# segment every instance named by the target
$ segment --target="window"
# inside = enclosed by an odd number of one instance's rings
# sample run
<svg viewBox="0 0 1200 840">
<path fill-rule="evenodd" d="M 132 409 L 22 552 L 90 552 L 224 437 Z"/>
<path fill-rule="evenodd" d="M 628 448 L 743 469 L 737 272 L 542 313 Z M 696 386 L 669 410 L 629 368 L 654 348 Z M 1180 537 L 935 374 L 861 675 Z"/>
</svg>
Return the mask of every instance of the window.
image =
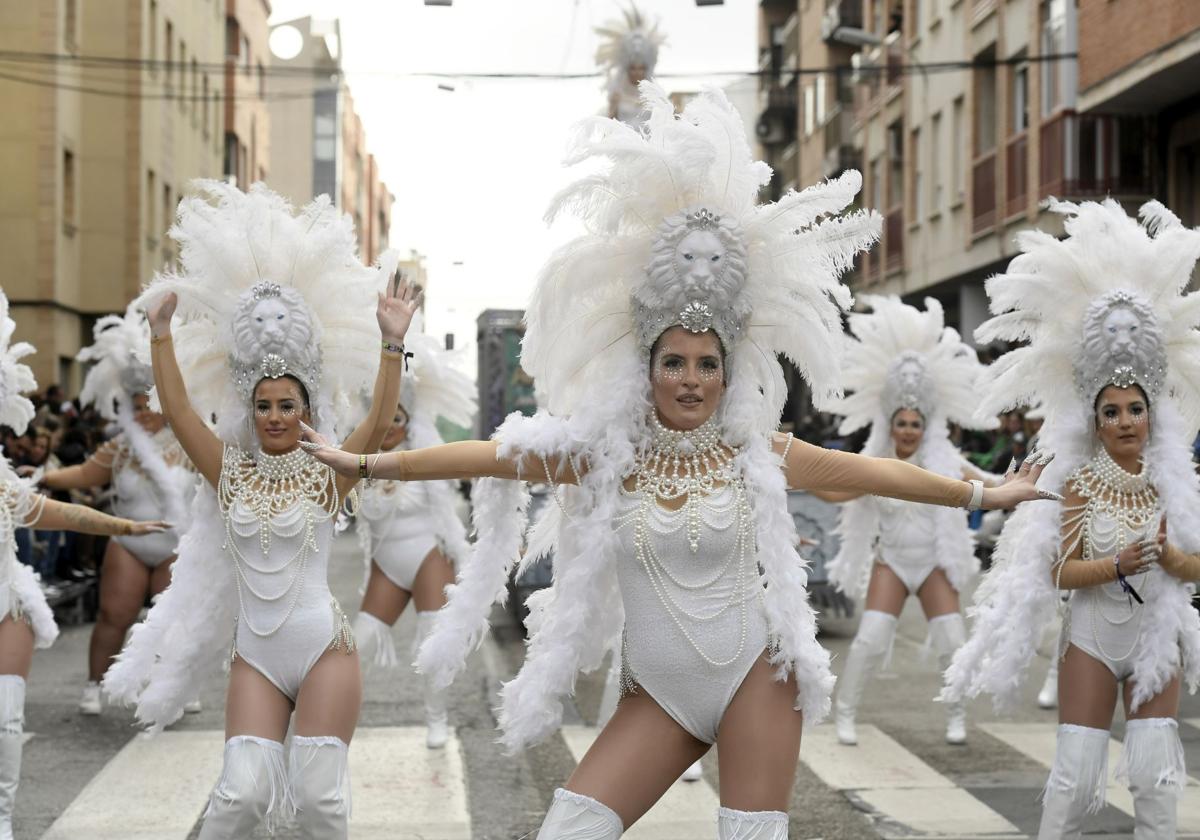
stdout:
<svg viewBox="0 0 1200 840">
<path fill-rule="evenodd" d="M 238 172 L 238 143 L 236 135 L 232 132 L 225 132 L 225 146 L 223 166 L 223 172 L 227 177 L 231 177 L 235 179 L 235 184 L 237 183 L 236 179 Z"/>
<path fill-rule="evenodd" d="M 924 194 L 923 173 L 920 140 L 920 128 L 911 130 L 909 154 L 912 162 L 911 173 L 912 183 L 911 187 L 912 197 L 912 221 L 918 222 L 924 218 L 926 211 Z"/>
<path fill-rule="evenodd" d="M 181 38 L 179 48 L 179 94 L 180 92 L 179 102 L 180 112 L 186 111 L 188 79 L 188 71 L 187 52 L 185 44 Z"/>
<path fill-rule="evenodd" d="M 165 25 L 165 66 L 166 94 L 168 97 L 172 95 L 172 89 L 174 81 L 174 27 L 168 20 Z"/>
<path fill-rule="evenodd" d="M 931 215 L 940 212 L 944 202 L 944 168 L 942 164 L 942 112 L 936 112 L 931 119 L 929 137 L 931 170 L 932 178 L 932 190 L 930 211 Z"/>
<path fill-rule="evenodd" d="M 62 160 L 63 167 L 62 180 L 62 219 L 65 230 L 70 234 L 74 234 L 76 215 L 76 186 L 75 157 L 72 151 L 64 149 Z"/>
<path fill-rule="evenodd" d="M 191 109 L 191 113 L 193 126 L 197 125 L 197 120 L 200 102 L 199 97 L 199 73 L 198 62 L 194 56 L 191 62 L 191 83 L 190 87 Z"/>
<path fill-rule="evenodd" d="M 806 137 L 812 135 L 814 128 L 815 109 L 814 104 L 814 88 L 810 85 L 804 86 L 804 133 Z"/>
<path fill-rule="evenodd" d="M 76 52 L 78 48 L 78 0 L 65 0 L 64 21 L 64 43 L 66 51 L 71 52 Z"/>
<path fill-rule="evenodd" d="M 819 127 L 824 125 L 826 118 L 826 101 L 827 97 L 826 86 L 826 77 L 822 74 L 818 74 L 815 79 L 814 84 L 815 112 L 815 124 Z"/>
<path fill-rule="evenodd" d="M 148 47 L 150 62 L 150 70 L 151 76 L 157 76 L 159 71 L 158 58 L 158 7 L 157 0 L 150 0 L 148 17 L 149 23 L 148 27 L 149 41 Z"/>
<path fill-rule="evenodd" d="M 157 198 L 156 178 L 154 170 L 147 170 L 145 206 L 145 232 L 148 242 L 148 248 L 153 248 L 157 235 L 157 228 L 155 220 L 155 210 Z"/>
<path fill-rule="evenodd" d="M 209 112 L 210 104 L 209 77 L 206 73 L 202 79 L 201 115 L 202 129 L 205 136 L 208 137 L 210 116 Z"/>
<path fill-rule="evenodd" d="M 259 62 L 256 67 L 258 91 L 259 98 L 265 97 L 266 90 L 265 81 L 265 71 L 261 62 Z"/>
<path fill-rule="evenodd" d="M 891 124 L 887 129 L 888 181 L 887 203 L 886 207 L 889 211 L 897 207 L 902 207 L 904 200 L 904 143 L 902 123 L 898 121 Z"/>
<path fill-rule="evenodd" d="M 964 185 L 964 177 L 965 159 L 963 153 L 967 143 L 967 138 L 965 134 L 964 103 L 964 98 L 960 96 L 953 101 L 951 132 L 949 143 L 951 154 L 951 201 L 957 203 L 963 200 L 965 194 Z"/>
<path fill-rule="evenodd" d="M 162 186 L 162 216 L 161 229 L 157 232 L 163 235 L 173 222 L 174 214 L 174 205 L 172 204 L 171 191 L 170 185 L 164 182 Z"/>
<path fill-rule="evenodd" d="M 882 159 L 878 157 L 870 162 L 871 190 L 871 209 L 883 211 L 883 178 Z"/>
<path fill-rule="evenodd" d="M 230 16 L 226 18 L 225 41 L 225 53 L 227 61 L 237 62 L 239 55 L 239 48 L 240 40 L 237 21 L 234 17 Z"/>
<path fill-rule="evenodd" d="M 1026 130 L 1029 125 L 1028 83 L 1029 67 L 1028 63 L 1020 63 L 1013 67 L 1011 77 L 1012 88 L 1010 98 L 1013 111 L 1011 121 L 1011 134 L 1018 134 Z"/>
<path fill-rule="evenodd" d="M 243 70 L 248 76 L 252 71 L 250 43 L 248 35 L 243 34 L 241 40 L 241 57 L 243 61 Z"/>
<path fill-rule="evenodd" d="M 1073 0 L 1044 0 L 1041 5 L 1041 52 L 1043 56 L 1063 55 L 1074 51 L 1076 46 L 1073 28 L 1074 4 Z M 1041 65 L 1042 91 L 1042 115 L 1049 115 L 1064 107 L 1071 107 L 1074 103 L 1073 87 L 1075 83 L 1074 69 L 1076 63 L 1074 59 L 1044 61 Z"/>
<path fill-rule="evenodd" d="M 987 154 L 995 149 L 997 140 L 997 93 L 996 86 L 997 76 L 994 46 L 976 56 L 976 62 L 981 65 L 974 70 L 975 94 L 974 103 L 975 129 L 974 152 L 977 157 Z"/>
</svg>

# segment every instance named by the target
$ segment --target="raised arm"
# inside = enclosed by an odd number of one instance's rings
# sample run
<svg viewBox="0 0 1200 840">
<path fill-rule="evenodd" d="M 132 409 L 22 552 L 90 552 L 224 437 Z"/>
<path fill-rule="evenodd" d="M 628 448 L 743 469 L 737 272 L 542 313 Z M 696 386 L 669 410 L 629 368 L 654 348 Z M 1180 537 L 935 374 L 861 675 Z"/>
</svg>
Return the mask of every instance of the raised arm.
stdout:
<svg viewBox="0 0 1200 840">
<path fill-rule="evenodd" d="M 163 414 L 177 439 L 198 471 L 215 487 L 219 481 L 223 455 L 223 446 L 220 440 L 191 406 L 174 351 L 171 332 L 171 320 L 177 304 L 177 296 L 172 292 L 164 295 L 155 302 L 148 312 L 151 329 L 151 358 L 155 383 Z"/>
<path fill-rule="evenodd" d="M 29 517 L 26 526 L 39 530 L 66 530 L 90 534 L 114 536 L 141 535 L 160 532 L 168 529 L 168 524 L 163 522 L 139 522 L 111 516 L 83 506 L 46 499 Z"/>
<path fill-rule="evenodd" d="M 385 294 L 379 294 L 377 315 L 383 347 L 370 408 L 366 417 L 343 442 L 342 449 L 352 453 L 372 453 L 377 452 L 385 436 L 398 403 L 403 363 L 403 341 L 420 301 L 420 289 L 403 281 L 398 272 Z M 338 482 L 339 495 L 345 496 L 358 480 L 357 472 L 353 477 L 339 475 Z"/>
<path fill-rule="evenodd" d="M 952 507 L 965 507 L 971 499 L 972 487 L 968 482 L 941 476 L 896 459 L 873 457 L 831 450 L 794 440 L 788 449 L 786 441 L 777 439 L 774 444 L 779 455 L 787 452 L 784 467 L 789 487 L 797 489 L 867 494 Z M 1011 507 L 1020 502 L 1037 498 L 1060 498 L 1055 494 L 1037 490 L 1035 483 L 1047 461 L 1034 464 L 1026 463 L 1019 474 L 1002 486 L 983 490 L 981 507 L 987 509 Z"/>
<path fill-rule="evenodd" d="M 574 484 L 587 471 L 578 461 L 555 458 L 542 459 L 536 456 L 526 456 L 520 461 L 497 458 L 498 444 L 494 441 L 463 441 L 420 449 L 363 455 L 364 463 L 360 463 L 360 456 L 331 446 L 309 427 L 305 426 L 302 446 L 320 461 L 329 465 L 340 475 L 359 478 L 360 468 L 372 479 L 411 481 L 430 480 L 465 480 L 483 477 L 491 477 L 537 481 L 545 480 L 547 470 L 557 483 Z"/>
<path fill-rule="evenodd" d="M 107 441 L 83 463 L 45 473 L 39 482 L 41 486 L 55 491 L 80 489 L 103 486 L 111 482 L 113 458 L 118 445 L 113 441 Z"/>
</svg>

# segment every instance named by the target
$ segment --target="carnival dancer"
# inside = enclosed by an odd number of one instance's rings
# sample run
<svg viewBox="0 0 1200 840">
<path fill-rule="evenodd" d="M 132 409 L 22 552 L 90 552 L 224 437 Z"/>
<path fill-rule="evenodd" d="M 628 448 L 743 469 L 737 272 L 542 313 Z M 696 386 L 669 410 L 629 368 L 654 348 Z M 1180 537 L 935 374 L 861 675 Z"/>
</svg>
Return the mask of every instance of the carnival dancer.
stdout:
<svg viewBox="0 0 1200 840">
<path fill-rule="evenodd" d="M 99 319 L 94 328 L 94 343 L 77 354 L 80 362 L 92 363 L 80 394 L 81 403 L 95 405 L 100 414 L 119 428 L 119 434 L 104 444 L 82 464 L 45 473 L 38 483 L 51 490 L 69 490 L 113 485 L 113 512 L 131 519 L 160 519 L 173 524 L 171 531 L 141 536 L 121 536 L 107 542 L 100 579 L 99 612 L 89 645 L 88 678 L 78 707 L 84 715 L 99 715 L 102 709 L 100 680 L 121 648 L 147 597 L 155 597 L 167 587 L 178 542 L 177 528 L 184 524 L 197 477 L 161 413 L 149 408 L 149 392 L 154 383 L 148 359 L 151 334 L 144 314 L 130 307 L 123 316 L 112 315 Z M 191 702 L 186 711 L 199 711 L 198 702 Z"/>
<path fill-rule="evenodd" d="M 828 568 L 830 582 L 849 597 L 866 603 L 839 681 L 835 709 L 837 736 L 842 745 L 857 745 L 856 711 L 869 678 L 890 654 L 900 613 L 909 595 L 918 596 L 928 622 L 929 642 L 943 670 L 967 636 L 958 593 L 979 571 L 972 535 L 963 512 L 854 493 L 816 493 L 829 501 L 847 502 L 839 520 L 840 551 Z M 997 486 L 1001 480 L 971 466 L 950 440 L 950 422 L 969 429 L 996 425 L 973 420 L 978 400 L 975 385 L 982 368 L 974 350 L 963 342 L 956 331 L 946 327 L 940 302 L 927 297 L 924 312 L 893 297 L 868 296 L 858 299 L 873 311 L 850 315 L 842 384 L 851 394 L 833 403 L 832 412 L 844 415 L 838 432 L 845 435 L 867 427 L 870 431 L 862 454 L 901 459 L 948 477 L 982 480 L 986 486 Z M 966 740 L 965 704 L 948 705 L 945 741 L 962 745 Z"/>
<path fill-rule="evenodd" d="M 1182 681 L 1194 692 L 1200 679 L 1200 621 L 1190 602 L 1200 565 L 1200 484 L 1192 466 L 1191 445 L 1200 422 L 1200 295 L 1184 293 L 1200 252 L 1200 231 L 1188 229 L 1158 201 L 1142 205 L 1139 225 L 1112 199 L 1101 204 L 1050 202 L 1049 208 L 1064 217 L 1065 240 L 1037 230 L 1018 235 L 1021 254 L 986 284 L 994 317 L 976 331 L 979 341 L 1029 341 L 994 362 L 985 377 L 983 411 L 1040 401 L 1045 417 L 1040 446 L 1058 455 L 1045 478 L 1065 490 L 1063 503 L 1019 509 L 1006 523 L 996 552 L 997 562 L 976 591 L 972 636 L 955 657 L 941 697 L 952 702 L 987 692 L 1000 707 L 1013 705 L 1041 634 L 1060 603 L 1059 590 L 1070 593 L 1064 613 L 1059 668 L 1059 722 L 1055 760 L 1045 789 L 1039 838 L 1078 837 L 1086 814 L 1104 806 L 1111 721 L 1119 695 L 1128 721 L 1116 775 L 1132 790 L 1137 840 L 1175 837 L 1176 800 L 1187 779 L 1176 720 Z"/>
<path fill-rule="evenodd" d="M 548 411 L 507 420 L 492 440 L 366 457 L 363 469 L 378 478 L 420 480 L 491 476 L 473 492 L 477 542 L 417 661 L 441 685 L 448 684 L 486 631 L 490 605 L 500 597 L 521 545 L 524 498 L 517 477 L 550 482 L 557 502 L 530 538 L 529 560 L 553 545 L 555 584 L 532 598 L 528 657 L 519 675 L 502 689 L 500 720 L 506 747 L 516 750 L 555 732 L 578 671 L 596 669 L 614 638 L 623 638 L 625 696 L 552 805 L 539 838 L 615 838 L 645 812 L 692 762 L 718 743 L 722 775 L 719 838 L 784 838 L 803 719 L 816 723 L 828 710 L 833 679 L 804 590 L 806 576 L 786 502 L 786 486 L 867 491 L 951 506 L 1013 504 L 1036 496 L 1037 466 L 998 490 L 938 476 L 901 461 L 830 452 L 774 433 L 786 393 L 777 353 L 794 359 L 824 403 L 840 381 L 835 346 L 848 293 L 837 278 L 878 234 L 878 217 L 862 211 L 838 216 L 861 185 L 856 172 L 761 207 L 755 201 L 771 170 L 752 159 L 741 120 L 721 91 L 707 91 L 691 101 L 679 117 L 661 88 L 643 84 L 649 129 L 644 135 L 616 121 L 593 117 L 579 132 L 575 160 L 609 157 L 609 168 L 567 188 L 555 203 L 579 211 L 592 230 L 551 256 L 528 308 L 522 364 L 545 391 Z M 341 474 L 357 474 L 358 460 L 306 432 L 309 448 Z"/>
<path fill-rule="evenodd" d="M 12 840 L 12 820 L 21 767 L 26 684 L 35 648 L 48 648 L 58 635 L 58 627 L 32 568 L 17 561 L 14 529 L 24 527 L 42 530 L 66 530 L 118 537 L 137 537 L 163 534 L 168 526 L 162 521 L 137 522 L 100 513 L 87 507 L 54 501 L 38 493 L 31 482 L 16 476 L 6 458 L 0 457 L 0 840 Z M 0 424 L 22 435 L 36 411 L 29 399 L 21 395 L 37 388 L 31 369 L 20 360 L 35 351 L 31 344 L 22 342 L 9 346 L 16 325 L 9 315 L 8 299 L 0 290 Z"/>
<path fill-rule="evenodd" d="M 222 182 L 200 181 L 197 195 L 183 200 L 172 235 L 181 245 L 182 273 L 158 275 L 136 303 L 148 306 L 156 392 L 164 414 L 188 456 L 209 485 L 197 494 L 191 527 L 182 538 L 171 583 L 105 677 L 104 688 L 118 699 L 136 702 L 138 719 L 156 729 L 177 718 L 188 695 L 219 670 L 234 642 L 227 698 L 224 766 L 204 817 L 200 838 L 247 837 L 264 818 L 269 827 L 294 812 L 304 838 L 345 838 L 350 805 L 346 755 L 361 703 L 361 675 L 351 627 L 326 582 L 336 517 L 358 479 L 339 478 L 298 449 L 300 422 L 305 419 L 331 434 L 345 434 L 339 420 L 366 386 L 383 343 L 370 412 L 344 441 L 351 451 L 376 451 L 389 425 L 399 394 L 404 337 L 417 304 L 415 290 L 398 282 L 376 296 L 391 268 L 366 268 L 357 259 L 354 226 L 322 196 L 295 214 L 285 200 L 258 183 L 245 193 Z M 285 770 L 283 741 L 291 723 L 293 735 Z M 377 329 L 371 322 L 372 299 L 376 298 Z M 215 432 L 202 418 L 216 415 Z M 171 329 L 177 306 L 181 323 Z"/>
<path fill-rule="evenodd" d="M 639 85 L 644 81 L 653 81 L 660 47 L 667 41 L 656 20 L 652 20 L 632 3 L 628 8 L 622 8 L 620 17 L 593 29 L 599 39 L 594 61 L 605 72 L 605 89 L 608 99 L 607 116 L 636 129 L 644 125 L 647 115 L 640 100 Z"/>
<path fill-rule="evenodd" d="M 431 629 L 434 615 L 446 603 L 445 588 L 454 582 L 454 568 L 466 559 L 469 549 L 465 527 L 457 512 L 455 484 L 449 481 L 406 484 L 366 480 L 362 489 L 356 525 L 367 573 L 362 606 L 352 625 L 364 661 L 394 668 L 399 662 L 390 631 L 411 600 L 416 610 L 417 632 L 413 654 Z M 400 401 L 381 447 L 386 452 L 428 447 L 443 442 L 436 426 L 439 417 L 461 426 L 471 424 L 476 406 L 473 381 L 454 367 L 451 354 L 432 336 L 424 334 L 419 320 L 410 327 L 406 343 L 412 355 L 411 369 L 402 380 Z M 445 689 L 435 687 L 427 676 L 422 676 L 423 704 L 427 729 L 427 746 L 432 749 L 445 747 L 448 735 Z"/>
</svg>

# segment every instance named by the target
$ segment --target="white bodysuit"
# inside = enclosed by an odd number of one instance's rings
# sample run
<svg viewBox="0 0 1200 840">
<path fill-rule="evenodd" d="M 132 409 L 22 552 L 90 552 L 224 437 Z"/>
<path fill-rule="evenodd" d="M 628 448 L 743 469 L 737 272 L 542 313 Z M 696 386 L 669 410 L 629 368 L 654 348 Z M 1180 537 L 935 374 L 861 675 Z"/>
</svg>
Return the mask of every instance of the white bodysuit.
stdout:
<svg viewBox="0 0 1200 840">
<path fill-rule="evenodd" d="M 408 483 L 391 481 L 371 482 L 363 489 L 358 515 L 366 524 L 364 547 L 368 559 L 374 561 L 389 580 L 401 589 L 411 592 L 415 579 L 423 561 L 432 550 L 438 547 L 438 541 L 433 531 L 429 507 L 431 501 L 425 482 Z"/>
<path fill-rule="evenodd" d="M 7 617 L 28 622 L 34 631 L 36 648 L 47 647 L 58 634 L 53 615 L 33 569 L 19 561 L 16 554 L 15 527 L 27 527 L 40 517 L 45 497 L 33 491 L 27 484 L 16 477 L 4 462 L 0 468 L 7 476 L 0 475 L 0 620 Z"/>
<path fill-rule="evenodd" d="M 1070 597 L 1067 624 L 1062 635 L 1064 650 L 1068 641 L 1105 665 L 1119 681 L 1131 677 L 1134 664 L 1142 654 L 1143 637 L 1142 628 L 1146 610 L 1155 610 L 1155 592 L 1165 584 L 1168 573 L 1156 564 L 1151 564 L 1148 572 L 1127 578 L 1128 583 L 1137 591 L 1145 604 L 1139 604 L 1115 581 L 1073 590 Z M 1089 542 L 1090 552 L 1087 556 L 1095 558 L 1113 557 L 1126 547 L 1129 541 L 1120 539 L 1121 530 L 1112 519 L 1097 513 L 1092 517 L 1092 526 L 1084 536 Z M 1157 532 L 1157 519 L 1147 530 L 1151 535 Z"/>
<path fill-rule="evenodd" d="M 260 516 L 238 495 L 226 509 L 226 549 L 234 563 L 240 604 L 234 643 L 234 655 L 253 667 L 294 702 L 303 681 L 317 660 L 329 649 L 354 650 L 354 641 L 348 622 L 328 585 L 328 562 L 333 543 L 334 517 L 314 499 L 304 499 L 269 517 L 268 533 L 263 532 Z M 239 450 L 227 446 L 222 470 L 225 475 L 243 456 Z M 333 473 L 325 466 L 327 480 L 333 482 Z M 259 459 L 272 457 L 257 453 Z"/>
<path fill-rule="evenodd" d="M 938 567 L 936 541 L 938 509 L 932 506 L 879 497 L 872 499 L 879 509 L 878 561 L 887 566 L 898 576 L 911 595 L 915 594 L 933 571 Z"/>
<path fill-rule="evenodd" d="M 671 511 L 637 493 L 622 490 L 616 527 L 622 549 L 618 564 L 618 578 L 625 614 L 622 684 L 626 692 L 636 685 L 649 694 L 682 728 L 704 743 L 714 743 L 725 711 L 756 660 L 765 652 L 768 634 L 759 571 L 755 556 L 753 526 L 741 481 L 724 486 L 701 501 L 696 552 L 690 548 L 686 509 Z M 636 533 L 644 504 L 648 528 L 642 539 L 646 557 L 638 558 Z"/>
<path fill-rule="evenodd" d="M 127 434 L 122 434 L 105 445 L 92 456 L 97 463 L 110 468 L 114 493 L 113 515 L 137 521 L 170 521 L 185 517 L 194 488 L 195 475 L 189 468 L 186 456 L 169 430 L 164 429 L 152 437 L 146 436 L 146 443 L 154 446 L 162 462 L 159 470 L 170 486 L 162 487 L 141 463 L 132 447 Z M 178 549 L 179 530 L 171 530 L 137 536 L 118 536 L 113 538 L 149 568 L 155 568 L 175 555 Z"/>
</svg>

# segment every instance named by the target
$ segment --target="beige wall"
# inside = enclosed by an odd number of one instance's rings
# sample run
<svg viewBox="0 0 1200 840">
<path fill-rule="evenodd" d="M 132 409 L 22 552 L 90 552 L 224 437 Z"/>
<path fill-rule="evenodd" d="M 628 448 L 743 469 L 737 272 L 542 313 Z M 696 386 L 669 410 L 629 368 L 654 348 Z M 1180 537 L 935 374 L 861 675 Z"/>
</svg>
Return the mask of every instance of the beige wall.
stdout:
<svg viewBox="0 0 1200 840">
<path fill-rule="evenodd" d="M 221 50 L 226 59 L 226 70 L 223 85 L 227 97 L 223 132 L 236 136 L 239 150 L 238 159 L 232 163 L 221 147 L 227 175 L 235 175 L 243 190 L 256 181 L 268 181 L 271 168 L 271 145 L 270 110 L 267 100 L 258 98 L 269 86 L 267 72 L 272 63 L 268 42 L 270 6 L 266 0 L 224 0 L 224 16 L 236 22 L 237 34 L 237 48 L 236 59 L 226 41 L 225 20 L 222 21 Z"/>
</svg>

